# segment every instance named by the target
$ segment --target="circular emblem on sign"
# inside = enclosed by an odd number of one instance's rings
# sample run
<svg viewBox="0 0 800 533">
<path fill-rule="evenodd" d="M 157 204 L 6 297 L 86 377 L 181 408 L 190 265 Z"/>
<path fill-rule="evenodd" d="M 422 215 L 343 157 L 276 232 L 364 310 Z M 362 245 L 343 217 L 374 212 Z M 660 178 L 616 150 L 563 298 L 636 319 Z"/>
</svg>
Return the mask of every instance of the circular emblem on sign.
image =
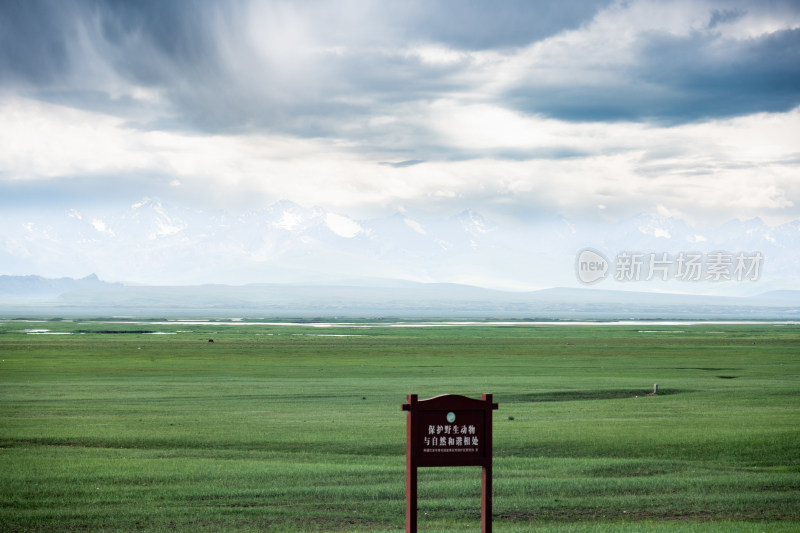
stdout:
<svg viewBox="0 0 800 533">
<path fill-rule="evenodd" d="M 449 412 L 446 418 L 449 423 L 453 423 L 456 419 L 456 416 L 454 412 Z"/>
</svg>

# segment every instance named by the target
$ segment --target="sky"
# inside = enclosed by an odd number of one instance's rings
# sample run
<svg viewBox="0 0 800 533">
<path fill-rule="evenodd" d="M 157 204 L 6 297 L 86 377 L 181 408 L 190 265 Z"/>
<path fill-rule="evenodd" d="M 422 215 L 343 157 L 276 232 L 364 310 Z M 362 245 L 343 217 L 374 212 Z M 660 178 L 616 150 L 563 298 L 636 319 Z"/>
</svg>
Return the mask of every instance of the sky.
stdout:
<svg viewBox="0 0 800 533">
<path fill-rule="evenodd" d="M 800 3 L 795 0 L 579 1 L 574 2 L 445 0 L 400 2 L 239 0 L 146 1 L 96 0 L 7 0 L 0 3 L 0 211 L 21 220 L 49 213 L 131 206 L 146 199 L 195 208 L 245 212 L 285 200 L 310 208 L 315 206 L 356 219 L 402 213 L 458 213 L 468 209 L 497 219 L 546 220 L 562 217 L 590 224 L 608 224 L 643 214 L 677 219 L 700 229 L 757 217 L 772 227 L 800 219 Z M 0 241 L 9 254 L 20 238 L 8 225 L 0 226 Z"/>
</svg>

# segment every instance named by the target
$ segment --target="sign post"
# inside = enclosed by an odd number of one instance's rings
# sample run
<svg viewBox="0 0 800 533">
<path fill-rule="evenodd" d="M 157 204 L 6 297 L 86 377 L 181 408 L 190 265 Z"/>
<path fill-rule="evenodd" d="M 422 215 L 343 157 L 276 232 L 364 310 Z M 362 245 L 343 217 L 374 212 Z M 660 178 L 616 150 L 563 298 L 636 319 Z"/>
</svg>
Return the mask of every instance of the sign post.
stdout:
<svg viewBox="0 0 800 533">
<path fill-rule="evenodd" d="M 483 394 L 481 400 L 474 399 L 459 395 L 442 395 L 419 401 L 417 395 L 407 395 L 408 402 L 401 407 L 407 412 L 406 475 L 406 533 L 417 533 L 417 468 L 422 467 L 481 466 L 481 533 L 491 533 L 492 494 L 492 411 L 498 408 L 498 404 L 492 402 L 492 394 Z"/>
</svg>

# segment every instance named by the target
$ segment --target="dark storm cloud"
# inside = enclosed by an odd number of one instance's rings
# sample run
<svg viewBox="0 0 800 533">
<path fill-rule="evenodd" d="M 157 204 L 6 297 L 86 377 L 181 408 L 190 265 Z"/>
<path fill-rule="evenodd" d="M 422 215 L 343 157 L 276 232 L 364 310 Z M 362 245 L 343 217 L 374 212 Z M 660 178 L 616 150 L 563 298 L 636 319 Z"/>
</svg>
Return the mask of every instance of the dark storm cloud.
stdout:
<svg viewBox="0 0 800 533">
<path fill-rule="evenodd" d="M 161 91 L 172 113 L 148 127 L 173 126 L 207 131 L 272 130 L 307 136 L 327 136 L 339 129 L 342 116 L 357 122 L 371 116 L 384 104 L 435 98 L 467 87 L 453 77 L 470 67 L 466 64 L 424 66 L 418 57 L 404 55 L 402 48 L 424 44 L 440 44 L 460 50 L 483 50 L 522 46 L 589 21 L 610 0 L 596 0 L 567 5 L 545 1 L 511 1 L 500 4 L 457 0 L 434 2 L 412 1 L 386 4 L 333 2 L 158 1 L 89 0 L 74 2 L 45 1 L 11 1 L 0 5 L 0 63 L 3 73 L 2 85 L 23 88 L 39 99 L 94 110 L 130 114 L 130 101 L 103 95 L 95 71 L 110 72 L 124 82 Z M 344 54 L 322 54 L 293 65 L 294 43 L 272 42 L 266 58 L 247 35 L 253 5 L 261 9 L 264 35 L 277 30 L 289 11 L 305 21 L 320 47 L 344 47 Z M 288 64 L 271 60 L 286 54 Z"/>
<path fill-rule="evenodd" d="M 202 86 L 203 81 L 221 74 L 214 35 L 208 31 L 207 21 L 219 6 L 209 1 L 190 2 L 181 0 L 166 2 L 153 1 L 91 0 L 68 2 L 53 0 L 11 1 L 0 4 L 0 88 L 52 103 L 126 117 L 134 117 L 150 105 L 133 99 L 129 94 L 112 94 L 108 87 L 134 86 L 167 92 L 167 99 L 186 86 Z"/>
<path fill-rule="evenodd" d="M 20 0 L 0 3 L 0 74 L 0 83 L 6 85 L 17 80 L 40 84 L 52 83 L 56 77 L 68 71 L 70 67 L 68 54 L 66 47 L 64 22 L 71 19 L 66 3 L 54 1 L 50 2 L 28 2 Z"/>
<path fill-rule="evenodd" d="M 380 3 L 365 2 L 158 1 L 88 0 L 72 2 L 10 0 L 0 5 L 0 87 L 51 102 L 124 116 L 141 128 L 196 130 L 213 133 L 260 131 L 310 137 L 356 136 L 384 146 L 417 138 L 433 141 L 401 120 L 389 130 L 364 127 L 371 117 L 396 111 L 396 106 L 475 92 L 477 67 L 468 53 L 492 50 L 507 54 L 567 30 L 585 28 L 610 0 L 580 2 L 514 1 L 498 3 L 457 0 Z M 709 8 L 707 32 L 681 36 L 642 33 L 634 43 L 634 63 L 608 67 L 618 81 L 599 83 L 586 71 L 603 67 L 568 55 L 558 67 L 569 81 L 557 83 L 541 79 L 534 64 L 531 72 L 517 72 L 521 81 L 500 94 L 480 95 L 494 105 L 571 121 L 654 121 L 677 123 L 765 111 L 785 111 L 800 104 L 800 32 L 788 29 L 750 39 L 725 40 L 716 33 L 717 28 L 741 21 L 764 4 L 741 1 L 728 8 Z M 144 113 L 153 103 L 133 98 L 130 94 L 112 94 L 112 88 L 125 84 L 156 91 L 161 99 L 157 113 Z M 408 51 L 424 45 L 440 45 L 463 56 L 452 61 L 428 62 Z M 797 12 L 796 4 L 773 1 L 780 9 Z M 294 24 L 305 40 L 295 41 Z"/>
<path fill-rule="evenodd" d="M 424 160 L 404 160 L 406 161 L 394 162 L 380 162 L 379 164 L 383 166 L 387 166 L 395 168 L 401 168 L 413 166 L 427 162 Z"/>
<path fill-rule="evenodd" d="M 215 3 L 201 0 L 194 2 L 178 0 L 166 2 L 143 0 L 133 2 L 118 0 L 90 0 L 71 2 L 55 0 L 11 0 L 0 4 L 0 61 L 3 67 L 5 83 L 13 79 L 46 85 L 58 83 L 60 78 L 76 70 L 81 62 L 96 60 L 85 53 L 92 52 L 107 57 L 119 71 L 146 83 L 161 83 L 165 73 L 153 68 L 164 60 L 173 65 L 187 68 L 202 68 L 203 64 L 214 57 L 215 44 L 206 24 L 207 14 L 214 14 Z M 85 80 L 88 86 L 93 80 Z"/>
<path fill-rule="evenodd" d="M 548 0 L 511 0 L 500 2 L 491 2 L 472 0 L 445 0 L 436 2 L 424 1 L 401 2 L 388 9 L 397 9 L 396 16 L 405 21 L 403 35 L 408 40 L 434 41 L 467 50 L 479 50 L 525 46 L 569 29 L 574 29 L 591 20 L 599 10 L 610 4 L 613 0 L 590 0 L 578 2 L 555 2 Z"/>
<path fill-rule="evenodd" d="M 694 34 L 684 37 L 663 34 L 642 36 L 636 44 L 637 60 L 634 64 L 616 67 L 617 82 L 573 84 L 556 87 L 532 84 L 510 91 L 509 96 L 517 108 L 550 117 L 573 121 L 655 121 L 674 124 L 712 118 L 726 118 L 761 112 L 785 112 L 800 105 L 800 30 L 794 29 L 774 32 L 757 38 L 742 40 L 724 40 L 713 34 Z"/>
<path fill-rule="evenodd" d="M 98 44 L 104 47 L 109 61 L 125 78 L 147 86 L 161 86 L 175 84 L 177 78 L 188 82 L 199 81 L 221 73 L 214 32 L 209 31 L 209 21 L 218 16 L 223 18 L 225 11 L 215 8 L 215 3 L 208 1 L 187 2 L 178 0 L 165 2 L 161 1 L 128 2 L 124 1 L 97 1 L 95 10 L 99 23 Z"/>
<path fill-rule="evenodd" d="M 737 9 L 726 9 L 720 10 L 716 9 L 711 11 L 711 17 L 708 26 L 709 29 L 713 29 L 719 25 L 736 21 L 743 17 L 746 13 L 745 11 Z"/>
<path fill-rule="evenodd" d="M 759 112 L 783 112 L 800 105 L 800 30 L 795 29 L 774 32 L 759 38 L 732 42 L 715 42 L 709 37 L 691 37 L 683 39 L 666 36 L 654 36 L 643 43 L 638 79 L 664 88 L 673 95 L 651 103 L 656 109 L 655 116 L 678 121 L 699 119 L 709 117 L 726 117 Z"/>
</svg>

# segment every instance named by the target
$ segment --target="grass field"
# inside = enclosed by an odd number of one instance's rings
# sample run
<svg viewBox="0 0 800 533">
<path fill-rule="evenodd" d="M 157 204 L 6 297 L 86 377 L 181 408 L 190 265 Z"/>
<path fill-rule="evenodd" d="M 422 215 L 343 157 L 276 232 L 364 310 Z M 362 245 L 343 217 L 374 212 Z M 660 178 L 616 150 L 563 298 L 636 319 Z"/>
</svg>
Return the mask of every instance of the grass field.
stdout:
<svg viewBox="0 0 800 533">
<path fill-rule="evenodd" d="M 494 530 L 499 532 L 712 531 L 800 531 L 800 326 L 767 324 L 633 325 L 595 326 L 535 325 L 414 327 L 278 325 L 111 323 L 98 321 L 0 322 L 0 531 L 331 531 L 396 532 L 404 530 L 405 413 L 400 410 L 408 395 L 493 393 L 500 406 L 494 413 Z M 420 470 L 420 531 L 477 531 L 480 511 L 480 470 L 474 467 Z M 658 382 L 660 395 L 647 395 Z"/>
</svg>

